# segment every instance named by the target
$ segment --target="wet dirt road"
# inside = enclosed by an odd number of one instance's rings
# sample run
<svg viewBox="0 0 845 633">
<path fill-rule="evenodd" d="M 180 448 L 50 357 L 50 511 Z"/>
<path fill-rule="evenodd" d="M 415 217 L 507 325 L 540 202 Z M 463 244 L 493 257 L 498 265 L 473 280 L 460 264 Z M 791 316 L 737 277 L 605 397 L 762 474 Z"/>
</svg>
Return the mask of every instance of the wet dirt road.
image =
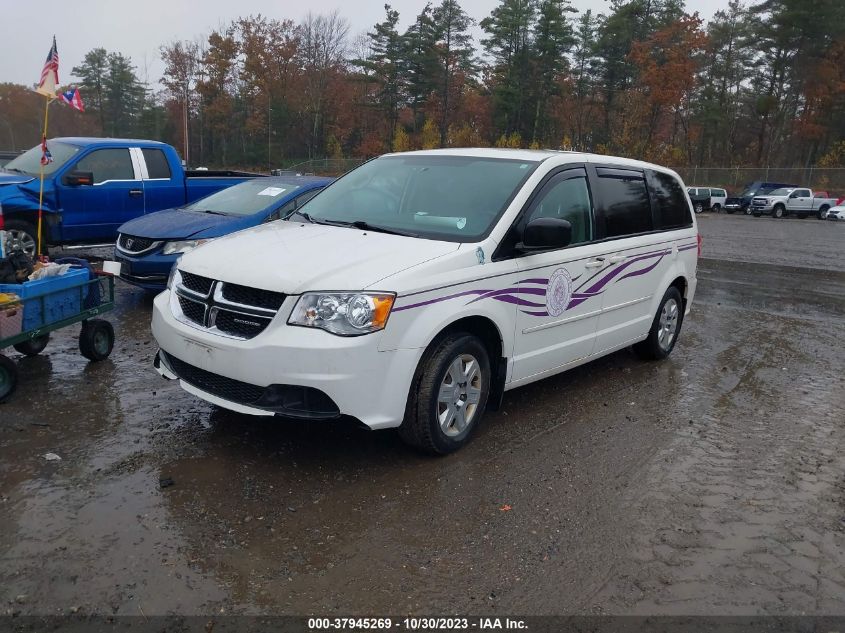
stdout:
<svg viewBox="0 0 845 633">
<path fill-rule="evenodd" d="M 799 234 L 775 235 L 787 225 L 775 220 L 717 216 L 700 220 L 707 251 L 720 258 L 702 260 L 695 308 L 669 361 L 643 364 L 626 351 L 506 395 L 503 411 L 488 415 L 474 442 L 456 455 L 436 460 L 409 452 L 392 432 L 370 433 L 349 425 L 268 422 L 215 410 L 159 378 L 150 368 L 155 349 L 149 334 L 150 297 L 123 286 L 118 311 L 110 316 L 119 338 L 111 360 L 88 366 L 76 350 L 75 329 L 56 334 L 43 357 L 20 360 L 21 386 L 13 401 L 0 407 L 0 608 L 7 613 L 36 614 L 292 613 L 297 614 L 511 613 L 530 614 L 609 613 L 666 614 L 845 613 L 845 273 L 811 271 L 818 253 L 845 244 L 845 226 L 805 220 Z M 732 261 L 730 241 L 741 231 L 773 231 L 760 248 L 739 248 L 743 259 L 762 261 L 775 251 L 777 266 Z M 783 252 L 800 239 L 806 257 Z M 61 455 L 61 461 L 45 461 L 48 451 Z M 172 478 L 174 485 L 160 489 L 161 478 Z"/>
</svg>

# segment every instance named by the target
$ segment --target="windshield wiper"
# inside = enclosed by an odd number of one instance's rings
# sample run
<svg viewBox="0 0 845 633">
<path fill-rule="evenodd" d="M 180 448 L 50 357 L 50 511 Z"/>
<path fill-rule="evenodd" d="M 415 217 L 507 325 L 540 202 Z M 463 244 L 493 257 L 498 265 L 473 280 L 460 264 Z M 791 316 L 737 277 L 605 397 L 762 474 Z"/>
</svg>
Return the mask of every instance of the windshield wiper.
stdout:
<svg viewBox="0 0 845 633">
<path fill-rule="evenodd" d="M 17 168 L 13 168 L 5 167 L 3 169 L 6 171 L 14 172 L 19 173 L 25 175 L 31 175 Z"/>
<path fill-rule="evenodd" d="M 206 210 L 208 209 L 202 211 L 205 213 L 217 215 L 229 215 L 229 214 L 222 212 L 210 210 Z"/>
<path fill-rule="evenodd" d="M 293 217 L 293 216 L 297 215 L 303 218 L 310 223 L 317 224 L 318 222 L 307 213 L 302 211 L 296 210 L 286 218 L 289 219 Z"/>
<path fill-rule="evenodd" d="M 414 233 L 378 225 L 374 225 L 362 220 L 351 221 L 333 220 L 325 220 L 326 224 L 356 228 L 360 230 L 384 233 L 387 234 L 414 237 L 418 237 L 418 235 Z"/>
</svg>

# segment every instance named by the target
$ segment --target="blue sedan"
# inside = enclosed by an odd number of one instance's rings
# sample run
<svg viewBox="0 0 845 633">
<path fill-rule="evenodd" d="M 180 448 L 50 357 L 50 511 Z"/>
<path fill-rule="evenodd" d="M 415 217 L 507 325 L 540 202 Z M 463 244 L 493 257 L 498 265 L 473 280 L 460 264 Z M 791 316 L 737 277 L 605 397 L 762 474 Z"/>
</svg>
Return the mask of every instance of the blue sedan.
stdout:
<svg viewBox="0 0 845 633">
<path fill-rule="evenodd" d="M 263 178 L 244 182 L 213 194 L 183 207 L 156 212 L 130 221 L 119 227 L 119 234 L 114 257 L 121 264 L 121 280 L 149 290 L 164 290 L 173 263 L 184 253 L 207 241 L 267 222 L 286 218 L 331 182 L 332 178 L 305 176 Z"/>
</svg>

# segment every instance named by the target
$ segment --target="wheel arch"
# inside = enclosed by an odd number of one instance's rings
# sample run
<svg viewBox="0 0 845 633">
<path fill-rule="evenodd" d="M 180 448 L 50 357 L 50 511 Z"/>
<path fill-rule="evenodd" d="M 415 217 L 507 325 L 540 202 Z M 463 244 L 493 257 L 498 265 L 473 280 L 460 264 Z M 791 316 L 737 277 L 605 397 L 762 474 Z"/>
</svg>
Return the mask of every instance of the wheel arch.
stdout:
<svg viewBox="0 0 845 633">
<path fill-rule="evenodd" d="M 429 350 L 433 348 L 438 341 L 451 334 L 462 332 L 477 336 L 482 342 L 489 355 L 492 375 L 492 383 L 487 408 L 491 410 L 497 410 L 500 406 L 507 374 L 508 359 L 504 354 L 505 341 L 501 330 L 494 320 L 487 316 L 479 315 L 468 315 L 457 318 L 441 327 L 426 343 L 425 350 L 419 362 L 423 364 Z"/>
</svg>

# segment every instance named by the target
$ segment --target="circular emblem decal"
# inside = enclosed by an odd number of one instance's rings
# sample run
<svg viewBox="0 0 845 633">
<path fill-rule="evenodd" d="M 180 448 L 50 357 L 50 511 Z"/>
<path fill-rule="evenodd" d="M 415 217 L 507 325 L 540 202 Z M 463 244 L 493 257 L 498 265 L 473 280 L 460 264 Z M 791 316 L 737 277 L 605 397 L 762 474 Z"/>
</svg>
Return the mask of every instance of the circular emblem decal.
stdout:
<svg viewBox="0 0 845 633">
<path fill-rule="evenodd" d="M 549 280 L 546 293 L 546 300 L 547 310 L 550 316 L 558 316 L 564 312 L 568 306 L 572 295 L 572 280 L 569 272 L 565 268 L 561 268 L 554 271 Z"/>
</svg>

